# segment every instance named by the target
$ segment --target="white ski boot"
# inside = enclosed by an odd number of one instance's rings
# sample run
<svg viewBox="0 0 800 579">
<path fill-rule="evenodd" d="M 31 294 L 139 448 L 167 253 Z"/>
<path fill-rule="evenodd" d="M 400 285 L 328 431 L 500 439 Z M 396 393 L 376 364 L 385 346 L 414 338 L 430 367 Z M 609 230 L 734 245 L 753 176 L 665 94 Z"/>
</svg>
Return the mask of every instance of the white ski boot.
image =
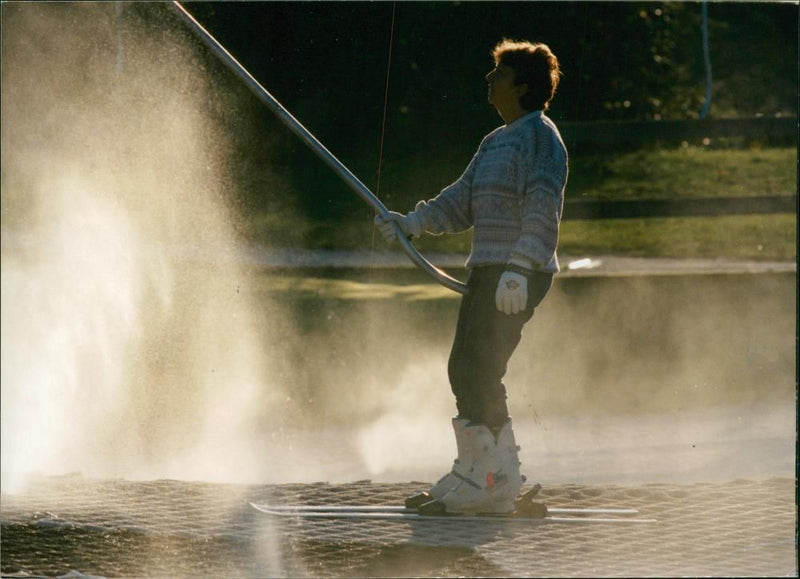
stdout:
<svg viewBox="0 0 800 579">
<path fill-rule="evenodd" d="M 471 464 L 470 452 L 471 448 L 470 442 L 465 434 L 465 430 L 470 420 L 456 417 L 452 419 L 452 424 L 455 435 L 457 448 L 457 456 L 454 461 L 452 469 L 427 491 L 415 494 L 405 500 L 406 508 L 417 508 L 428 502 L 440 499 L 459 484 L 468 475 Z"/>
<path fill-rule="evenodd" d="M 510 419 L 504 425 L 496 437 L 485 424 L 470 424 L 464 428 L 464 435 L 469 444 L 471 465 L 465 477 L 459 472 L 454 473 L 460 481 L 457 485 L 438 500 L 420 506 L 420 513 L 425 514 L 501 514 L 512 513 L 515 509 L 515 500 L 523 482 L 518 453 Z"/>
</svg>

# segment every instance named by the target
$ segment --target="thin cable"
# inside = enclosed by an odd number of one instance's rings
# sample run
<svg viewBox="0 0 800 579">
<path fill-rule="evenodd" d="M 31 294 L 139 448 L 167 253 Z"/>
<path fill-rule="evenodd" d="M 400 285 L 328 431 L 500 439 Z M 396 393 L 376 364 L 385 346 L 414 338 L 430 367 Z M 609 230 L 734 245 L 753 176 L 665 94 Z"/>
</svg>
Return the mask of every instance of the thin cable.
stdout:
<svg viewBox="0 0 800 579">
<path fill-rule="evenodd" d="M 388 50 L 387 67 L 383 108 L 383 113 L 380 137 L 379 157 L 378 161 L 377 178 L 375 194 L 380 198 L 380 191 L 382 164 L 388 105 L 389 85 L 392 60 L 394 28 L 395 24 L 396 2 L 393 2 L 389 44 Z"/>
<path fill-rule="evenodd" d="M 379 153 L 375 192 L 375 196 L 380 199 L 380 193 L 383 155 L 388 106 L 389 85 L 390 81 L 392 59 L 394 30 L 395 26 L 396 1 L 392 3 L 392 12 L 388 50 L 384 96 L 383 111 L 379 144 Z M 371 241 L 370 261 L 372 262 L 372 252 L 374 251 L 375 239 L 375 225 L 373 221 Z M 370 273 L 372 270 L 372 263 L 370 263 Z"/>
<path fill-rule="evenodd" d="M 705 100 L 702 108 L 699 114 L 699 119 L 706 119 L 711 105 L 712 91 L 712 74 L 709 37 L 708 22 L 708 9 L 707 0 L 703 0 L 702 5 L 702 27 L 703 49 L 704 62 L 706 75 L 706 83 Z"/>
</svg>

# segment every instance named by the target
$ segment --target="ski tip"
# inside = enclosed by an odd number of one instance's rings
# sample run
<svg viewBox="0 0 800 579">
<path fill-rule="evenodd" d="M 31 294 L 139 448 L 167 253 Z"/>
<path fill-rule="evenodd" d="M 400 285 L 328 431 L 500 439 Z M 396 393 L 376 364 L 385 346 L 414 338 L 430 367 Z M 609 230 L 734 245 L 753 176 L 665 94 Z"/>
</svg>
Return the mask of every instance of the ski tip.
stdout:
<svg viewBox="0 0 800 579">
<path fill-rule="evenodd" d="M 249 505 L 253 508 L 263 513 L 270 514 L 278 514 L 270 505 L 260 504 L 259 503 L 249 502 Z"/>
</svg>

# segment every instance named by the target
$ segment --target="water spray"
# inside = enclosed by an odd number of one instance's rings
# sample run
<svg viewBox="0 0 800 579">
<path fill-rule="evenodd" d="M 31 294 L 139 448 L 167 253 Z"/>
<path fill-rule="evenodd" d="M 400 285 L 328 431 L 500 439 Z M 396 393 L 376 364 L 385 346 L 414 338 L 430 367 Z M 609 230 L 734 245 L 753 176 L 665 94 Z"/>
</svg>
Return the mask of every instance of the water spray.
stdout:
<svg viewBox="0 0 800 579">
<path fill-rule="evenodd" d="M 236 226 L 240 217 L 224 194 L 230 189 L 223 170 L 231 148 L 224 128 L 208 110 L 208 102 L 228 98 L 197 65 L 195 47 L 162 34 L 161 9 L 143 6 L 117 12 L 115 4 L 3 4 L 2 315 L 0 349 L 2 358 L 0 484 L 4 493 L 25 488 L 31 474 L 51 475 L 77 472 L 92 478 L 224 480 L 230 482 L 275 480 L 271 434 L 282 426 L 287 408 L 278 366 L 282 345 L 277 345 L 284 312 L 252 291 L 256 276 L 245 268 Z M 158 58 L 167 48 L 171 58 Z"/>
</svg>

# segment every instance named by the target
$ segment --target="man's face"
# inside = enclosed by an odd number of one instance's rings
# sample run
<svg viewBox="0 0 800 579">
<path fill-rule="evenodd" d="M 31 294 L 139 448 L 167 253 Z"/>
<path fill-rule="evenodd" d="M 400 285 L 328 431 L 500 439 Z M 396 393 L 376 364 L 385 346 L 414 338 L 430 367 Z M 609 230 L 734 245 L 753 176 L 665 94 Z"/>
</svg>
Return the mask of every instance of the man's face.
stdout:
<svg viewBox="0 0 800 579">
<path fill-rule="evenodd" d="M 499 64 L 486 75 L 486 80 L 489 86 L 488 101 L 499 110 L 508 110 L 509 107 L 514 107 L 519 104 L 519 99 L 527 90 L 527 84 L 515 85 L 515 73 L 513 68 L 507 65 Z"/>
</svg>

